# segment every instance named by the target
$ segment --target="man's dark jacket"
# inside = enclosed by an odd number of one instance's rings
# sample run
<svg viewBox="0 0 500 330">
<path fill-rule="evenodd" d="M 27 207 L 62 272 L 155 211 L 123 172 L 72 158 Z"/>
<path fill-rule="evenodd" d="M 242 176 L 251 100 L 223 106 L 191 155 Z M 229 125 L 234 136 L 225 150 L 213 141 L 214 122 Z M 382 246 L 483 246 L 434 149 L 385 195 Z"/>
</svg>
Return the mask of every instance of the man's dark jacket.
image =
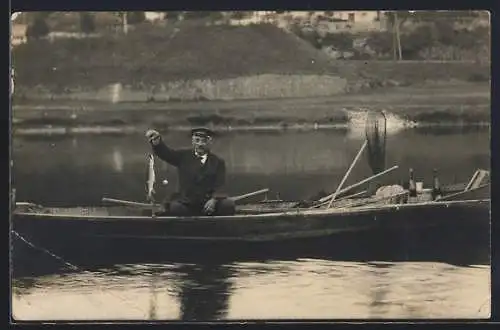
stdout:
<svg viewBox="0 0 500 330">
<path fill-rule="evenodd" d="M 212 197 L 223 197 L 219 190 L 224 186 L 226 170 L 225 162 L 213 153 L 209 152 L 205 164 L 202 164 L 199 158 L 197 157 L 192 149 L 181 149 L 175 150 L 168 147 L 162 141 L 157 145 L 153 147 L 153 151 L 159 158 L 176 167 L 178 171 L 179 181 L 179 200 L 196 207 L 199 207 Z"/>
</svg>

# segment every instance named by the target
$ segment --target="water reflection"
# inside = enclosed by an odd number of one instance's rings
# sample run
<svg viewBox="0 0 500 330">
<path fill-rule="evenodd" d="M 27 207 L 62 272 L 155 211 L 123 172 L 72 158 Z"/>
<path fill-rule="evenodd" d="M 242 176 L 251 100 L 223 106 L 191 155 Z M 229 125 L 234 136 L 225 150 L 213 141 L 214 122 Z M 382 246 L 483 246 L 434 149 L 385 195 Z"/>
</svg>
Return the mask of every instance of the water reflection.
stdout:
<svg viewBox="0 0 500 330">
<path fill-rule="evenodd" d="M 224 265 L 210 264 L 198 264 L 196 265 L 183 265 L 178 269 L 182 274 L 180 288 L 181 316 L 181 320 L 212 320 L 225 319 L 229 308 L 228 303 L 231 290 L 231 278 L 233 275 L 232 269 Z"/>
<path fill-rule="evenodd" d="M 489 267 L 459 267 L 438 263 L 382 263 L 336 262 L 314 259 L 299 259 L 294 261 L 232 263 L 224 265 L 208 264 L 122 265 L 100 271 L 47 276 L 29 280 L 30 289 L 15 290 L 13 296 L 13 312 L 20 319 L 64 319 L 68 320 L 115 319 L 119 320 L 136 319 L 182 320 L 253 319 L 296 319 L 407 318 L 484 318 L 489 316 L 490 279 Z M 28 279 L 23 279 L 14 286 L 26 288 Z"/>
<path fill-rule="evenodd" d="M 113 169 L 114 171 L 119 173 L 123 172 L 124 166 L 124 162 L 123 155 L 120 149 L 116 148 L 114 148 L 112 155 L 112 161 Z"/>
<path fill-rule="evenodd" d="M 209 320 L 224 319 L 229 308 L 228 303 L 231 287 L 231 279 L 234 274 L 230 267 L 218 264 L 202 264 L 144 265 L 126 265 L 98 271 L 75 273 L 63 273 L 35 278 L 22 278 L 13 281 L 14 314 L 21 319 L 90 319 L 94 318 L 115 319 L 150 319 Z M 43 304 L 44 294 L 46 300 L 57 304 L 74 299 L 71 304 L 74 309 L 62 308 L 44 308 Z M 31 309 L 35 305 L 36 313 Z"/>
</svg>

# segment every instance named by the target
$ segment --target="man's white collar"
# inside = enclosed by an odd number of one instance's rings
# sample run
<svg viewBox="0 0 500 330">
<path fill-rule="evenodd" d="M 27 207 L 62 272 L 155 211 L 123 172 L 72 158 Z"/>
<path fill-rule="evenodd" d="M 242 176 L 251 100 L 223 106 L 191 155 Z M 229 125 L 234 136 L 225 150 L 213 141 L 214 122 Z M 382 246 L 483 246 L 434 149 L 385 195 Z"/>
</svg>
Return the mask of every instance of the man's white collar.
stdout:
<svg viewBox="0 0 500 330">
<path fill-rule="evenodd" d="M 203 154 L 205 155 L 200 156 L 195 153 L 195 155 L 199 158 L 200 158 L 201 163 L 204 164 L 205 164 L 206 160 L 207 160 L 208 154 Z"/>
</svg>

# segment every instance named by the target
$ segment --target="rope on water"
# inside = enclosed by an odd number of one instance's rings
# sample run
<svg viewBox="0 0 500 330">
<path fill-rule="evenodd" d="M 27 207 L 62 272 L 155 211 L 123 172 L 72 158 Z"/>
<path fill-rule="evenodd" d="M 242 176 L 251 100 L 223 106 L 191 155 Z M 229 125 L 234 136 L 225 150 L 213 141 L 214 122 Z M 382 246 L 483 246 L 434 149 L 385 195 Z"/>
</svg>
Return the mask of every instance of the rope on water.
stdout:
<svg viewBox="0 0 500 330">
<path fill-rule="evenodd" d="M 42 247 L 37 246 L 25 238 L 17 232 L 15 230 L 11 230 L 11 232 L 25 243 L 31 247 L 35 249 L 43 252 L 47 254 L 56 259 L 72 270 L 79 271 L 81 270 L 76 266 L 66 261 L 62 258 L 58 256 L 50 251 Z"/>
<path fill-rule="evenodd" d="M 38 250 L 43 252 L 59 261 L 67 267 L 72 270 L 82 272 L 90 272 L 79 267 L 65 260 L 61 257 L 50 251 L 42 247 L 38 246 L 31 242 L 20 234 L 14 230 L 11 230 L 12 234 L 14 235 L 29 246 L 36 250 Z M 139 307 L 137 304 L 133 303 L 126 299 L 120 296 L 113 293 L 104 291 L 100 285 L 96 285 L 102 293 L 107 293 L 124 302 L 124 303 L 146 315 L 148 315 L 143 308 Z"/>
</svg>

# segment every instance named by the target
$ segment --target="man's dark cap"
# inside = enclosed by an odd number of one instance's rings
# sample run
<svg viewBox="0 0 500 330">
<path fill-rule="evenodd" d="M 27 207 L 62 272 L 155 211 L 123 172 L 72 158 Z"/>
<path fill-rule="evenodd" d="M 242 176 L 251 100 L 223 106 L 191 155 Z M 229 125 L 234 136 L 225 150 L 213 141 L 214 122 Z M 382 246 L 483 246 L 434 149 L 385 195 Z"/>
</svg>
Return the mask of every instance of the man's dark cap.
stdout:
<svg viewBox="0 0 500 330">
<path fill-rule="evenodd" d="M 191 130 L 191 136 L 198 136 L 205 137 L 207 138 L 212 137 L 215 135 L 214 132 L 207 128 L 201 127 L 197 128 L 195 128 Z"/>
</svg>

